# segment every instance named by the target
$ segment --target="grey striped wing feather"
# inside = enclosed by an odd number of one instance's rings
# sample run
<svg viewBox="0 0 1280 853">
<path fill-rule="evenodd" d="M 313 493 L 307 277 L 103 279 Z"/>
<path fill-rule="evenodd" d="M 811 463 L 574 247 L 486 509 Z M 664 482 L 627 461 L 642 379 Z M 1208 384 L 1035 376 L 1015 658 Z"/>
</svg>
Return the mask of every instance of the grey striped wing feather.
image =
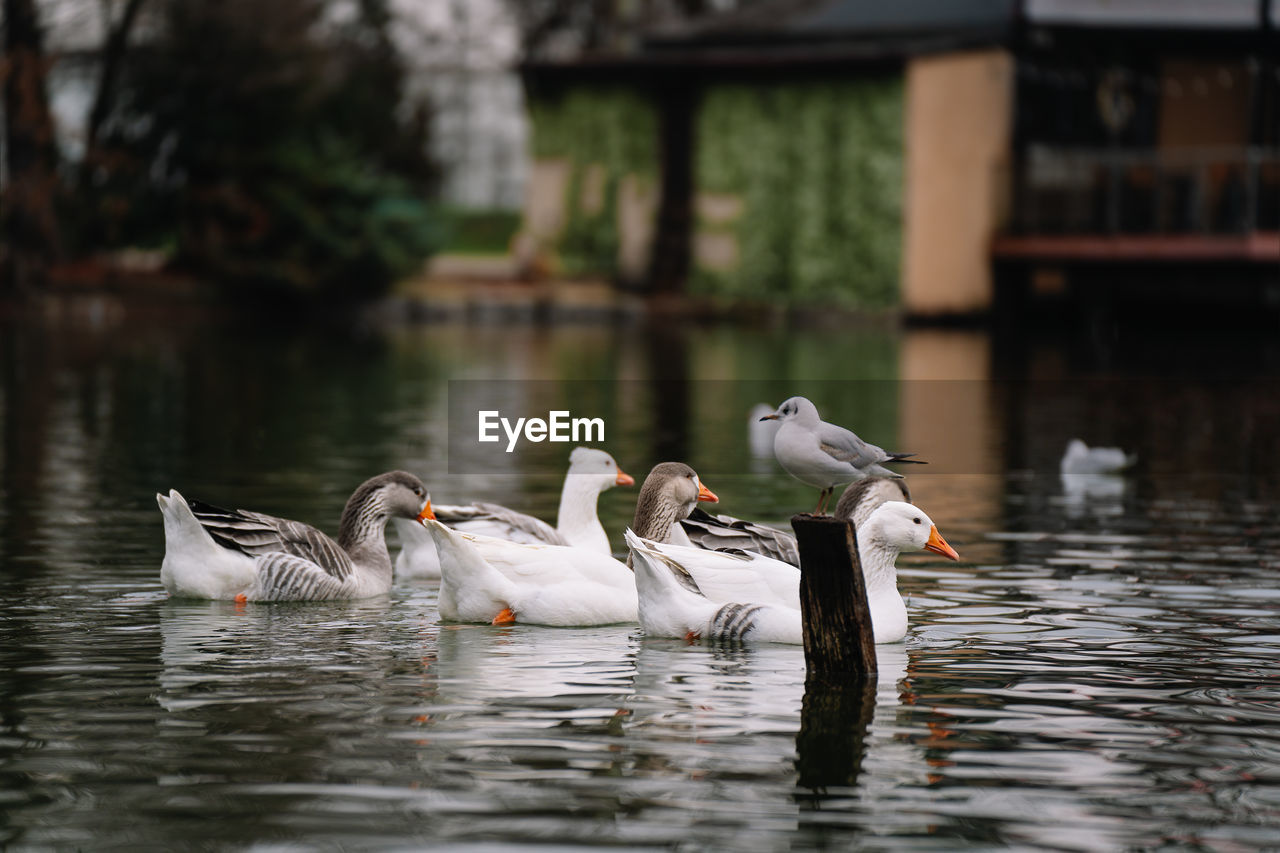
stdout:
<svg viewBox="0 0 1280 853">
<path fill-rule="evenodd" d="M 342 581 L 318 568 L 316 564 L 308 559 L 284 552 L 274 552 L 259 558 L 259 568 L 256 593 L 251 597 L 257 601 L 329 600 L 343 597 Z"/>
<path fill-rule="evenodd" d="M 764 607 L 754 604 L 730 603 L 721 607 L 713 617 L 708 627 L 709 639 L 724 642 L 743 642 L 755 628 L 755 616 Z"/>
<path fill-rule="evenodd" d="M 888 460 L 890 456 L 881 448 L 866 442 L 850 431 L 834 425 L 823 423 L 818 434 L 820 445 L 823 451 L 837 460 L 846 462 L 860 469 Z"/>
<path fill-rule="evenodd" d="M 694 513 L 680 523 L 691 541 L 699 547 L 709 550 L 733 549 L 758 553 L 797 566 L 799 562 L 798 549 L 794 535 L 781 530 L 724 515 L 713 515 L 695 507 Z"/>
<path fill-rule="evenodd" d="M 326 574 L 339 581 L 345 581 L 353 572 L 353 567 L 349 556 L 335 541 L 319 530 L 304 523 L 243 510 L 228 510 L 196 501 L 189 501 L 193 514 L 214 540 L 224 546 L 257 557 L 279 552 L 309 561 L 320 567 Z"/>
<path fill-rule="evenodd" d="M 569 541 L 555 528 L 538 518 L 512 510 L 504 506 L 485 502 L 476 502 L 467 507 L 450 507 L 448 517 L 437 510 L 437 518 L 443 523 L 450 526 L 465 521 L 490 521 L 508 525 L 512 528 L 536 539 L 550 544 L 566 546 L 570 545 Z"/>
</svg>

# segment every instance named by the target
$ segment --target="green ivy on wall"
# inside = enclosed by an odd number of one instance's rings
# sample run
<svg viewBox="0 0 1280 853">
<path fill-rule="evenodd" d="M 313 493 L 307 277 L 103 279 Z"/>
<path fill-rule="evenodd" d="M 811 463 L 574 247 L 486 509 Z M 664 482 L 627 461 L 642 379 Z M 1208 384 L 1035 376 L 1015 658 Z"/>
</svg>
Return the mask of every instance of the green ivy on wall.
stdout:
<svg viewBox="0 0 1280 853">
<path fill-rule="evenodd" d="M 722 85 L 706 90 L 696 120 L 695 172 L 698 191 L 738 195 L 744 202 L 742 214 L 729 224 L 698 223 L 703 231 L 728 230 L 735 235 L 740 251 L 738 267 L 728 270 L 695 269 L 689 286 L 695 291 L 734 298 L 776 299 L 796 303 L 831 301 L 858 307 L 887 307 L 897 303 L 901 236 L 903 159 L 902 117 L 903 89 L 901 77 L 833 83 L 797 83 L 766 86 Z"/>
<path fill-rule="evenodd" d="M 657 117 L 653 103 L 642 94 L 620 86 L 598 87 L 581 86 L 562 93 L 556 98 L 532 98 L 529 105 L 535 158 L 562 158 L 570 163 L 570 175 L 566 185 L 566 224 L 557 247 L 565 272 L 571 275 L 615 275 L 617 268 L 619 242 L 617 201 L 620 182 L 628 173 L 652 181 L 657 171 Z M 583 190 L 591 168 L 603 169 L 602 204 L 595 210 L 583 209 Z"/>
</svg>

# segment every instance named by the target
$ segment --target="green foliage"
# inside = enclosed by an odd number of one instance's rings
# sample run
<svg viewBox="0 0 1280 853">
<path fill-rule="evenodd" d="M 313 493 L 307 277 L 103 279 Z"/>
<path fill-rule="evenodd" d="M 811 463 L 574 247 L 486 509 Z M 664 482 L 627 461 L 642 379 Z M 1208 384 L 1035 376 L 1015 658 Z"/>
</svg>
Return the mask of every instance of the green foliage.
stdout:
<svg viewBox="0 0 1280 853">
<path fill-rule="evenodd" d="M 779 85 L 766 87 L 722 86 L 711 88 L 703 99 L 696 130 L 696 178 L 699 191 L 738 195 L 744 202 L 743 214 L 729 227 L 737 237 L 742 256 L 738 268 L 731 271 L 695 270 L 690 284 L 693 290 L 732 297 L 784 298 L 794 302 L 838 301 L 856 307 L 881 307 L 896 304 L 901 236 L 903 153 L 901 80 L 896 79 Z M 708 230 L 727 227 L 703 222 L 698 227 Z"/>
<path fill-rule="evenodd" d="M 584 87 L 572 89 L 553 98 L 532 98 L 529 106 L 533 132 L 533 151 L 536 158 L 567 158 L 576 164 L 600 164 L 611 174 L 634 173 L 647 176 L 655 175 L 657 166 L 657 118 L 653 103 L 633 90 L 621 87 Z"/>
<path fill-rule="evenodd" d="M 444 239 L 442 247 L 444 251 L 468 254 L 505 254 L 510 248 L 511 240 L 519 228 L 522 214 L 518 211 L 498 209 L 446 208 L 441 211 L 444 218 Z"/>
<path fill-rule="evenodd" d="M 111 141 L 117 164 L 99 183 L 100 192 L 118 214 L 117 238 L 147 244 L 176 234 L 179 263 L 194 272 L 275 295 L 360 299 L 379 295 L 398 277 L 415 270 L 438 243 L 438 216 L 424 204 L 434 172 L 426 158 L 424 115 L 400 116 L 402 72 L 388 39 L 385 0 L 364 0 L 352 20 L 338 27 L 325 21 L 323 0 L 226 0 L 216 5 L 169 0 L 154 4 L 161 27 L 153 44 L 134 58 L 126 75 L 123 107 Z M 130 207 L 133 198 L 148 200 L 145 208 Z M 169 212 L 163 220 L 145 215 L 150 212 Z"/>
<path fill-rule="evenodd" d="M 553 98 L 532 99 L 530 105 L 534 153 L 539 159 L 560 158 L 569 161 L 571 171 L 566 190 L 566 224 L 557 246 L 565 272 L 571 275 L 616 274 L 619 245 L 617 199 L 621 179 L 629 174 L 652 180 L 657 168 L 657 116 L 653 104 L 635 91 L 619 87 L 578 87 Z M 600 170 L 592 175 L 601 180 L 601 205 L 584 204 L 584 189 L 592 169 Z"/>
</svg>

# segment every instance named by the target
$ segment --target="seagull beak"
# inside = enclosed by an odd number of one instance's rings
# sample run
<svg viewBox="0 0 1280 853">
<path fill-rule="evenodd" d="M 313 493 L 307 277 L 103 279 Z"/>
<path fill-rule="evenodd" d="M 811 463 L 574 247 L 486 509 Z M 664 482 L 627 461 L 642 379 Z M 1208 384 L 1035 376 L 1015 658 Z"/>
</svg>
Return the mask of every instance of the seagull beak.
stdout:
<svg viewBox="0 0 1280 853">
<path fill-rule="evenodd" d="M 436 516 L 431 506 L 430 498 L 428 497 L 424 507 L 417 517 L 418 522 L 425 522 L 425 520 L 436 520 Z"/>
<path fill-rule="evenodd" d="M 759 419 L 761 422 L 768 420 L 777 420 L 779 416 L 775 413 L 772 413 L 764 416 Z"/>
<path fill-rule="evenodd" d="M 719 501 L 718 497 L 708 489 L 703 484 L 699 483 L 699 490 L 697 500 L 703 502 L 708 502 L 715 503 Z"/>
<path fill-rule="evenodd" d="M 958 561 L 959 557 L 957 553 L 945 540 L 934 525 L 931 530 L 929 538 L 923 549 L 942 555 L 953 561 Z"/>
<path fill-rule="evenodd" d="M 632 486 L 635 482 L 633 477 L 627 474 L 618 467 L 615 483 L 618 486 Z"/>
</svg>

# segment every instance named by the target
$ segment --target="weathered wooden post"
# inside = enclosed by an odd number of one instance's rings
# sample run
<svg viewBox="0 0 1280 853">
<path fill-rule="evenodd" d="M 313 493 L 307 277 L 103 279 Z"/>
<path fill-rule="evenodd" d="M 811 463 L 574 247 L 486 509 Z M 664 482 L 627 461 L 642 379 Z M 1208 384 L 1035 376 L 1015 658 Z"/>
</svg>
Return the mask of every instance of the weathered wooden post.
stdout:
<svg viewBox="0 0 1280 853">
<path fill-rule="evenodd" d="M 797 538 L 801 569 L 800 594 L 807 677 L 799 731 L 796 739 L 798 786 L 807 791 L 798 798 L 812 808 L 821 808 L 828 787 L 850 787 L 856 784 L 865 749 L 864 741 L 874 711 L 877 682 L 877 663 L 871 619 L 853 524 L 829 516 L 793 515 L 791 522 Z"/>
<path fill-rule="evenodd" d="M 800 594 L 806 671 L 809 678 L 846 677 L 852 675 L 873 675 L 878 672 L 871 619 L 858 552 L 855 530 L 850 522 L 832 517 L 800 514 L 792 517 L 791 522 L 797 538 L 801 569 Z"/>
</svg>

